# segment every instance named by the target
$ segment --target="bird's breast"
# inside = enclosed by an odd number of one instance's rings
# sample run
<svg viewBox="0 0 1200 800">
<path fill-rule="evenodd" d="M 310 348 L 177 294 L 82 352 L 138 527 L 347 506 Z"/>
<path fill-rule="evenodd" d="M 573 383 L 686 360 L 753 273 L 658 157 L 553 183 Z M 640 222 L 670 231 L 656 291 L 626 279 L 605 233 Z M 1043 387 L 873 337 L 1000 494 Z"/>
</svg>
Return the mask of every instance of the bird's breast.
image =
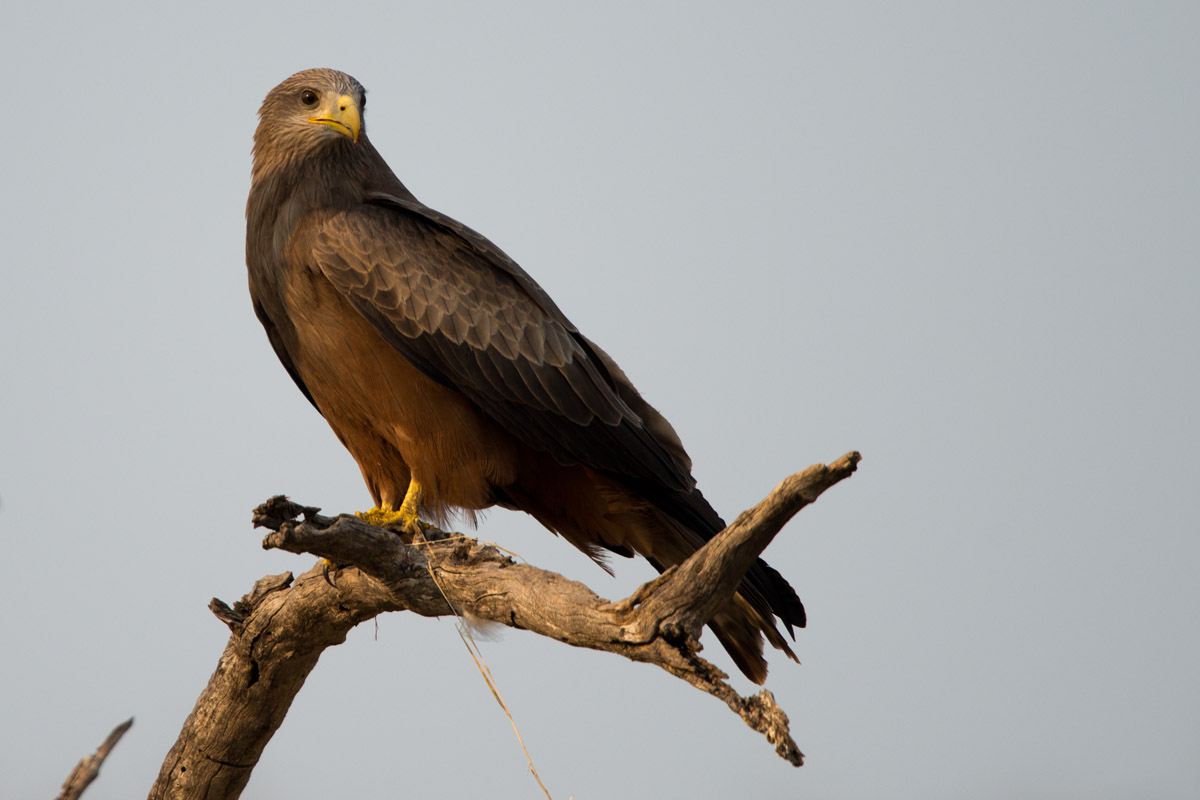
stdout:
<svg viewBox="0 0 1200 800">
<path fill-rule="evenodd" d="M 478 509 L 492 504 L 493 488 L 514 480 L 517 443 L 460 392 L 430 380 L 395 350 L 324 276 L 305 266 L 287 267 L 282 285 L 282 305 L 296 333 L 293 362 L 320 411 L 359 464 L 369 485 L 380 485 L 380 498 L 395 505 L 403 498 L 406 486 L 386 486 L 398 470 L 386 462 L 386 452 L 394 450 L 425 487 L 427 502 L 435 512 L 450 507 Z"/>
</svg>

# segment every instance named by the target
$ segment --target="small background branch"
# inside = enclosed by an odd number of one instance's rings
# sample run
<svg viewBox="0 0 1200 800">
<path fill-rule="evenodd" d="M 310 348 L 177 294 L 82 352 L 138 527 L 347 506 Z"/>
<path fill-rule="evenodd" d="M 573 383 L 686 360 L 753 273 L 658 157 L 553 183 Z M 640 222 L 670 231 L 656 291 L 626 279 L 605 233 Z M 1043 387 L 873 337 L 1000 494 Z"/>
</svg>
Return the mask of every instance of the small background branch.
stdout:
<svg viewBox="0 0 1200 800">
<path fill-rule="evenodd" d="M 134 719 L 130 718 L 113 729 L 100 746 L 94 753 L 83 758 L 77 765 L 64 783 L 57 800 L 77 800 L 88 786 L 98 777 L 101 766 L 117 743 L 133 724 Z"/>
</svg>

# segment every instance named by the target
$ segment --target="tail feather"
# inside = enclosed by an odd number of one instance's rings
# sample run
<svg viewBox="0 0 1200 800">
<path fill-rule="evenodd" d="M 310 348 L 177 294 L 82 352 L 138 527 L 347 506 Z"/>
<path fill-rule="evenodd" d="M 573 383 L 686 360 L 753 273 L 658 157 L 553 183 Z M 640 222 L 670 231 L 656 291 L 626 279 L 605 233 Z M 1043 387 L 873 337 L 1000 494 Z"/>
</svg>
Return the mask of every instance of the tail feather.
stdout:
<svg viewBox="0 0 1200 800">
<path fill-rule="evenodd" d="M 794 589 L 778 571 L 760 558 L 751 566 L 728 604 L 722 607 L 708 625 L 741 671 L 754 682 L 761 685 L 767 677 L 767 665 L 763 653 L 763 638 L 795 662 L 799 660 L 774 623 L 776 615 L 782 622 L 790 637 L 794 639 L 794 628 L 806 626 L 806 612 Z M 666 567 L 682 562 L 725 526 L 713 511 L 718 527 L 702 535 L 657 508 L 652 515 L 658 523 L 651 539 L 656 544 L 655 557 L 637 548 L 661 573 Z M 672 558 L 661 559 L 665 539 L 679 543 Z M 698 501 L 708 506 L 697 490 Z"/>
<path fill-rule="evenodd" d="M 735 594 L 732 602 L 718 612 L 710 622 L 709 627 L 740 670 L 753 682 L 760 685 L 765 682 L 769 668 L 763 655 L 763 636 L 776 648 L 785 653 L 793 662 L 800 663 L 798 658 L 770 620 L 766 620 L 739 595 Z"/>
</svg>

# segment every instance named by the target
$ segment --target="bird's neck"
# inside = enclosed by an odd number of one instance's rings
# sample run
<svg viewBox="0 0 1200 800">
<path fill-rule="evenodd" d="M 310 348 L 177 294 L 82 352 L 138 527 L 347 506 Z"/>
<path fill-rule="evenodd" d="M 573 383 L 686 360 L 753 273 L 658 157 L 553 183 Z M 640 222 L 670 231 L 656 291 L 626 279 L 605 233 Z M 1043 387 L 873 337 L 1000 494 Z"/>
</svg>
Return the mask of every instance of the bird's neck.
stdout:
<svg viewBox="0 0 1200 800">
<path fill-rule="evenodd" d="M 274 250 L 288 240 L 294 228 L 306 215 L 319 210 L 327 211 L 348 210 L 360 207 L 371 193 L 385 193 L 417 201 L 365 137 L 352 149 L 331 157 L 315 157 L 294 161 L 276 158 L 256 145 L 251 188 L 247 202 L 247 260 L 253 274 L 257 266 L 280 263 L 281 253 Z"/>
<path fill-rule="evenodd" d="M 380 192 L 392 194 L 412 200 L 416 200 L 365 137 L 354 149 L 335 158 L 310 158 L 293 163 L 256 154 L 252 174 L 252 183 L 246 211 L 248 224 L 258 229 L 265 225 L 276 226 L 281 220 L 267 217 L 278 216 L 281 210 L 302 214 L 319 209 L 341 209 L 357 207 L 363 203 L 369 193 Z"/>
</svg>

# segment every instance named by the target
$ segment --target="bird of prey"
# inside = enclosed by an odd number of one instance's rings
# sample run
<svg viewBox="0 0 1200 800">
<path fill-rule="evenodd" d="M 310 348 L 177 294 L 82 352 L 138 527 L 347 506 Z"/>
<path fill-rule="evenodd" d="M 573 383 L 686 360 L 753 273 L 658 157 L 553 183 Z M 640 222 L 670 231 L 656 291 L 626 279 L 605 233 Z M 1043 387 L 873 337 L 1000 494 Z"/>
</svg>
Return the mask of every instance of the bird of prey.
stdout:
<svg viewBox="0 0 1200 800">
<path fill-rule="evenodd" d="M 540 286 L 496 245 L 471 229 L 421 203 L 395 175 L 365 135 L 365 88 L 348 74 L 315 68 L 289 77 L 265 96 L 254 138 L 252 180 L 247 206 L 247 262 L 252 303 L 275 352 L 290 376 L 356 460 L 377 507 L 395 513 L 405 527 L 414 528 L 419 514 L 436 520 L 497 505 L 526 512 L 602 564 L 604 554 L 642 555 L 660 572 L 684 560 L 725 525 L 694 484 L 689 458 L 671 424 L 644 399 L 612 359 L 577 329 Z M 772 619 L 777 615 L 788 631 L 805 625 L 804 607 L 782 576 L 760 559 L 709 625 L 742 671 L 758 684 L 767 677 L 762 637 L 796 660 Z"/>
</svg>

